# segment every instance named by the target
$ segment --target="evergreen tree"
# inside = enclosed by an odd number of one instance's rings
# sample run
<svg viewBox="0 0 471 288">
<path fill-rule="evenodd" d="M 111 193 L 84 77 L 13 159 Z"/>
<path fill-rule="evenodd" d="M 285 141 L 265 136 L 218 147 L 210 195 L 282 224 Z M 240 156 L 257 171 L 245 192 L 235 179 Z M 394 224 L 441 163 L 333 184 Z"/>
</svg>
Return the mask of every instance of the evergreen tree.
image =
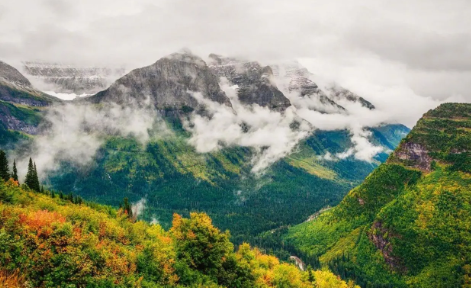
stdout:
<svg viewBox="0 0 471 288">
<path fill-rule="evenodd" d="M 34 180 L 33 181 L 34 168 L 33 163 L 31 157 L 29 160 L 28 166 L 28 170 L 25 179 L 25 184 L 31 189 L 33 189 L 34 183 L 33 184 Z"/>
<path fill-rule="evenodd" d="M 16 165 L 16 161 L 14 161 L 13 164 L 12 172 L 13 172 L 11 176 L 12 176 L 12 178 L 16 181 L 18 181 L 18 173 Z"/>
<path fill-rule="evenodd" d="M 38 192 L 40 192 L 40 186 L 37 171 L 36 166 L 37 165 L 33 164 L 31 157 L 29 160 L 28 169 L 28 171 L 25 179 L 25 183 L 29 188 Z"/>
<path fill-rule="evenodd" d="M 6 155 L 6 153 L 2 150 L 0 150 L 0 179 L 1 177 L 4 181 L 8 181 L 10 177 L 9 170 L 8 161 Z"/>
</svg>

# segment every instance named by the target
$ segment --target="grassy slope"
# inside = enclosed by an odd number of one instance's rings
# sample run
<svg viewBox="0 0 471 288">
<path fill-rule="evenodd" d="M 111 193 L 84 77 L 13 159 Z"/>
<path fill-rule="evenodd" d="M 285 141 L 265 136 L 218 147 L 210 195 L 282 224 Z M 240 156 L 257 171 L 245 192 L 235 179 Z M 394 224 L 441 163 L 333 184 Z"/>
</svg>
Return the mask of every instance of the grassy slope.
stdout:
<svg viewBox="0 0 471 288">
<path fill-rule="evenodd" d="M 38 90 L 27 88 L 20 88 L 13 85 L 7 82 L 0 81 L 0 99 L 6 101 L 16 103 L 20 103 L 32 106 L 42 106 L 40 107 L 48 106 L 56 102 L 60 102 L 61 100 L 55 97 L 46 94 Z"/>
<path fill-rule="evenodd" d="M 370 287 L 385 285 L 423 287 L 456 287 L 470 283 L 471 243 L 471 177 L 470 170 L 471 132 L 471 105 L 463 104 L 445 104 L 429 112 L 422 118 L 396 151 L 404 151 L 410 143 L 420 144 L 433 158 L 430 171 L 417 169 L 417 160 L 405 160 L 399 158 L 397 152 L 389 158 L 388 163 L 382 165 L 377 169 L 358 187 L 352 190 L 337 207 L 323 214 L 315 220 L 292 227 L 284 239 L 306 254 L 318 256 L 322 264 L 330 267 L 344 277 L 356 279 L 360 285 Z"/>
<path fill-rule="evenodd" d="M 41 109 L 34 107 L 27 106 L 18 104 L 14 104 L 6 102 L 0 100 L 0 113 L 2 113 L 4 117 L 11 117 L 17 121 L 24 123 L 27 126 L 32 126 L 37 127 L 41 121 L 42 118 L 41 113 L 42 115 Z M 0 121 L 0 146 L 4 149 L 9 150 L 14 149 L 19 142 L 31 140 L 31 137 L 29 134 L 19 131 L 9 129 L 5 122 Z M 0 115 L 0 119 L 2 118 Z"/>
</svg>

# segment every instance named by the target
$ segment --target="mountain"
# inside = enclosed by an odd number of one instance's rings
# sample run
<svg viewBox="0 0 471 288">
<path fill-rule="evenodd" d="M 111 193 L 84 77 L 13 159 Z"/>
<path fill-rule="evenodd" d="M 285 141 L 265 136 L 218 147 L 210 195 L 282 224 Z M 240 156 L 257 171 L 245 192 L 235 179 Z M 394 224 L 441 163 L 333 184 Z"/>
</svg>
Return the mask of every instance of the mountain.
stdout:
<svg viewBox="0 0 471 288">
<path fill-rule="evenodd" d="M 198 109 L 199 105 L 197 100 L 193 97 L 192 92 L 202 93 L 202 97 L 212 101 L 230 106 L 230 101 L 220 87 L 217 76 L 212 74 L 210 69 L 202 59 L 189 53 L 175 53 L 159 60 L 152 65 L 134 70 L 118 80 L 107 89 L 87 99 L 93 103 L 108 102 L 123 104 L 135 103 L 139 105 L 148 101 L 161 111 L 179 111 L 188 112 Z"/>
<path fill-rule="evenodd" d="M 285 245 L 292 245 L 304 255 L 319 259 L 321 265 L 331 269 L 345 279 L 354 279 L 361 287 L 466 287 L 470 285 L 471 241 L 471 179 L 471 134 L 469 128 L 471 124 L 471 105 L 446 103 L 425 114 L 386 162 L 369 175 L 361 185 L 351 190 L 339 205 L 316 216 L 310 221 L 290 228 L 283 237 Z"/>
<path fill-rule="evenodd" d="M 282 263 L 275 257 L 263 254 L 260 250 L 243 244 L 234 252 L 234 246 L 229 240 L 229 232 L 222 232 L 212 225 L 210 217 L 203 213 L 191 213 L 189 220 L 177 214 L 173 216 L 172 228 L 166 231 L 161 226 L 140 221 L 136 222 L 132 214 L 133 209 L 125 199 L 124 208 L 119 210 L 85 201 L 76 196 L 59 194 L 46 190 L 41 193 L 32 191 L 24 186 L 20 187 L 12 178 L 6 183 L 0 178 L 0 274 L 0 286 L 5 287 L 245 287 L 289 287 L 304 288 L 316 286 L 322 288 L 335 287 L 354 288 L 353 282 L 348 284 L 328 271 L 301 271 L 294 264 Z"/>
<path fill-rule="evenodd" d="M 54 92 L 57 94 L 72 94 L 76 96 L 83 95 L 92 95 L 107 88 L 118 78 L 125 74 L 125 68 L 96 67 L 92 66 L 91 67 L 57 63 L 53 63 L 33 61 L 24 61 L 22 71 L 35 83 L 44 90 Z"/>
<path fill-rule="evenodd" d="M 211 118 L 206 109 L 193 97 L 196 92 L 204 99 L 210 100 L 231 109 L 231 101 L 221 87 L 228 83 L 220 83 L 217 70 L 234 73 L 230 85 L 239 85 L 238 99 L 244 103 L 244 96 L 240 92 L 243 87 L 252 85 L 255 97 L 260 90 L 260 98 L 254 97 L 254 104 L 268 108 L 277 113 L 284 113 L 290 102 L 275 84 L 265 83 L 263 77 L 271 77 L 271 70 L 256 63 L 233 70 L 231 63 L 226 70 L 213 63 L 208 65 L 200 58 L 189 53 L 177 53 L 161 59 L 149 66 L 136 69 L 119 79 L 107 89 L 81 101 L 102 105 L 109 103 L 131 106 L 152 104 L 161 114 L 162 118 L 174 135 L 167 138 L 157 137 L 145 145 L 130 137 L 108 136 L 90 165 L 79 167 L 73 163 L 62 163 L 61 169 L 48 175 L 46 183 L 55 189 L 74 192 L 88 199 L 116 206 L 124 196 L 135 202 L 145 198 L 147 204 L 143 218 L 150 220 L 155 216 L 164 227 L 169 227 L 173 212 L 188 215 L 189 211 L 204 211 L 210 215 L 218 227 L 231 230 L 236 243 L 249 240 L 259 233 L 285 225 L 299 223 L 325 206 L 337 204 L 347 191 L 356 185 L 382 161 L 387 157 L 386 153 L 380 154 L 373 163 L 358 160 L 353 157 L 335 160 L 321 159 L 328 152 L 333 155 L 344 152 L 353 146 L 349 131 L 317 131 L 300 142 L 295 152 L 277 161 L 260 176 L 252 172 L 253 160 L 260 152 L 253 148 L 235 145 L 230 145 L 219 150 L 206 153 L 198 152 L 189 141 L 192 135 L 185 125 L 194 110 L 207 119 Z M 386 125 L 381 127 L 372 128 L 371 142 L 389 149 L 394 148 L 409 130 L 403 125 Z M 266 85 L 272 92 L 263 94 Z M 278 96 L 284 99 L 279 105 Z M 237 113 L 235 106 L 233 112 Z"/>
<path fill-rule="evenodd" d="M 285 117 L 293 109 L 283 87 L 277 84 L 277 77 L 270 67 L 264 67 L 259 64 L 251 64 L 254 70 L 237 69 L 232 82 L 221 81 L 215 71 L 216 67 L 212 64 L 208 65 L 200 58 L 190 53 L 177 53 L 161 59 L 149 66 L 133 70 L 116 81 L 108 88 L 92 96 L 69 102 L 65 105 L 56 105 L 53 110 L 45 107 L 33 112 L 30 122 L 35 125 L 42 120 L 43 111 L 52 111 L 55 125 L 68 125 L 67 117 L 81 120 L 73 122 L 71 127 L 61 127 L 60 133 L 85 126 L 83 135 L 97 137 L 100 146 L 92 158 L 83 165 L 78 165 L 76 161 L 60 160 L 43 176 L 43 184 L 58 191 L 70 191 L 87 199 L 117 207 L 125 196 L 132 202 L 145 201 L 144 211 L 140 217 L 149 221 L 158 220 L 163 227 L 170 228 L 174 211 L 186 216 L 192 211 L 203 211 L 209 214 L 218 228 L 231 230 L 234 242 L 255 241 L 258 234 L 281 226 L 298 224 L 326 206 L 336 205 L 349 190 L 360 183 L 371 171 L 387 158 L 387 151 L 395 148 L 408 131 L 407 127 L 398 124 L 369 128 L 369 142 L 385 148 L 372 162 L 358 160 L 352 155 L 336 159 L 324 156 L 341 154 L 351 150 L 354 145 L 349 130 L 325 131 L 317 130 L 299 141 L 292 153 L 277 159 L 261 173 L 253 173 L 254 160 L 260 159 L 269 148 L 265 146 L 255 147 L 236 144 L 222 145 L 220 149 L 203 153 L 190 142 L 193 136 L 190 119 L 197 116 L 206 121 L 211 121 L 212 113 L 201 100 L 209 101 L 219 109 L 226 109 L 232 116 L 241 113 L 226 93 L 227 84 L 238 87 L 238 100 L 243 103 L 244 95 L 239 92 L 244 85 L 262 93 L 260 99 L 253 93 L 253 106 L 242 104 L 252 117 L 256 113 L 252 109 L 257 105 L 278 117 Z M 101 111 L 117 105 L 130 109 L 131 115 L 142 113 L 135 109 L 153 107 L 151 117 L 163 123 L 171 136 L 161 136 L 159 131 L 150 131 L 150 139 L 145 144 L 131 135 L 120 136 L 109 129 L 101 130 L 86 121 L 89 117 L 100 120 Z M 56 130 L 46 129 L 47 137 L 37 130 L 18 132 L 21 127 L 11 127 L 5 131 L 30 139 L 47 139 Z M 294 116 L 286 126 L 290 133 L 295 133 L 304 120 Z M 251 133 L 254 128 L 240 120 L 233 126 L 241 129 L 242 133 Z M 347 108 L 338 108 L 334 112 L 325 111 L 321 113 L 349 113 Z M 4 102 L 14 108 L 23 108 L 11 102 Z M 14 138 L 9 134 L 3 138 L 9 141 Z M 67 112 L 61 112 L 62 107 L 69 107 Z M 272 92 L 263 95 L 265 88 Z M 122 110 L 112 108 L 111 113 Z M 22 121 L 27 124 L 25 113 Z M 129 123 L 122 123 L 117 126 L 124 126 Z"/>
</svg>

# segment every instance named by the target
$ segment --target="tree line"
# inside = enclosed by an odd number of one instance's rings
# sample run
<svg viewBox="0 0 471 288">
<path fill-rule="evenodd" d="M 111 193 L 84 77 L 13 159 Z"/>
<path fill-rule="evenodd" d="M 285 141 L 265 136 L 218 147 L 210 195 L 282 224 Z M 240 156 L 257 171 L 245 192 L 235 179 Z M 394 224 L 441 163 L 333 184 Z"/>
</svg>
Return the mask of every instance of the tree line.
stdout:
<svg viewBox="0 0 471 288">
<path fill-rule="evenodd" d="M 12 171 L 10 172 L 9 166 L 9 162 L 7 158 L 6 153 L 2 150 L 0 150 L 0 178 L 4 180 L 5 182 L 11 179 L 19 183 L 18 171 L 15 160 L 13 163 Z M 24 183 L 31 189 L 35 191 L 40 192 L 44 189 L 40 184 L 37 169 L 35 164 L 30 157 L 28 165 L 28 170 L 25 179 Z"/>
</svg>

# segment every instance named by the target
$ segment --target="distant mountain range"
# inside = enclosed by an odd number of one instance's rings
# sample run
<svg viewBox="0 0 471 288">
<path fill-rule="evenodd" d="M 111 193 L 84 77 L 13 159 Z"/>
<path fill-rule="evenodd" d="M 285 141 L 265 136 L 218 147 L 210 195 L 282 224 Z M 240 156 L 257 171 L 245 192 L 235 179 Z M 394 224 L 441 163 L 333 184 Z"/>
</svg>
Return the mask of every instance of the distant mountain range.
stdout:
<svg viewBox="0 0 471 288">
<path fill-rule="evenodd" d="M 36 61 L 24 61 L 21 71 L 39 87 L 43 90 L 64 97 L 71 94 L 70 98 L 83 95 L 92 95 L 108 87 L 118 78 L 125 74 L 125 68 L 118 68 L 77 66 L 68 64 L 40 62 Z"/>
<path fill-rule="evenodd" d="M 348 191 L 360 182 L 383 161 L 410 130 L 401 124 L 387 124 L 377 127 L 365 127 L 370 143 L 384 148 L 371 162 L 360 161 L 351 154 L 330 160 L 324 155 L 338 155 L 354 147 L 349 130 L 324 131 L 312 129 L 309 135 L 302 137 L 293 152 L 278 159 L 259 175 L 253 173 L 253 158 L 269 148 L 238 145 L 221 145 L 221 149 L 203 153 L 197 151 L 190 141 L 193 132 L 191 120 L 196 114 L 210 121 L 218 109 L 231 109 L 237 115 L 236 102 L 254 113 L 253 107 L 261 107 L 281 117 L 300 105 L 297 101 L 309 101 L 309 109 L 323 114 L 348 115 L 350 105 L 361 105 L 367 110 L 375 109 L 374 105 L 361 97 L 337 85 L 319 86 L 312 80 L 309 71 L 298 64 L 264 66 L 256 62 L 224 57 L 212 54 L 207 62 L 191 53 L 176 53 L 161 59 L 149 66 L 135 69 L 108 85 L 101 81 L 95 82 L 83 79 L 101 79 L 114 74 L 105 69 L 78 69 L 56 65 L 49 66 L 26 62 L 25 68 L 32 77 L 38 77 L 54 86 L 57 92 L 87 93 L 105 89 L 93 95 L 72 101 L 67 105 L 89 105 L 98 111 L 109 104 L 133 108 L 152 107 L 173 134 L 172 138 L 152 137 L 145 146 L 132 136 L 124 136 L 102 132 L 103 143 L 90 163 L 84 166 L 70 161 L 61 161 L 58 168 L 44 175 L 44 183 L 53 189 L 73 192 L 86 198 L 107 204 L 118 205 L 125 196 L 134 202 L 145 198 L 146 204 L 142 218 L 149 220 L 156 219 L 168 228 L 174 211 L 186 215 L 192 210 L 206 211 L 218 227 L 231 230 L 235 242 L 250 241 L 259 233 L 282 226 L 300 223 L 325 206 L 337 204 Z M 59 114 L 65 102 L 37 90 L 17 70 L 3 63 L 0 69 L 0 103 L 2 109 L 0 143 L 2 147 L 12 149 L 23 142 L 22 151 L 28 151 L 27 146 L 35 141 L 32 135 L 46 133 L 50 124 L 44 115 L 52 108 Z M 287 129 L 294 133 L 310 124 L 295 114 Z M 243 121 L 237 124 L 242 133 L 251 133 L 254 128 Z M 219 108 L 210 110 L 205 100 Z M 236 97 L 229 95 L 229 91 L 235 91 Z M 93 126 L 85 128 L 93 134 Z"/>
</svg>

